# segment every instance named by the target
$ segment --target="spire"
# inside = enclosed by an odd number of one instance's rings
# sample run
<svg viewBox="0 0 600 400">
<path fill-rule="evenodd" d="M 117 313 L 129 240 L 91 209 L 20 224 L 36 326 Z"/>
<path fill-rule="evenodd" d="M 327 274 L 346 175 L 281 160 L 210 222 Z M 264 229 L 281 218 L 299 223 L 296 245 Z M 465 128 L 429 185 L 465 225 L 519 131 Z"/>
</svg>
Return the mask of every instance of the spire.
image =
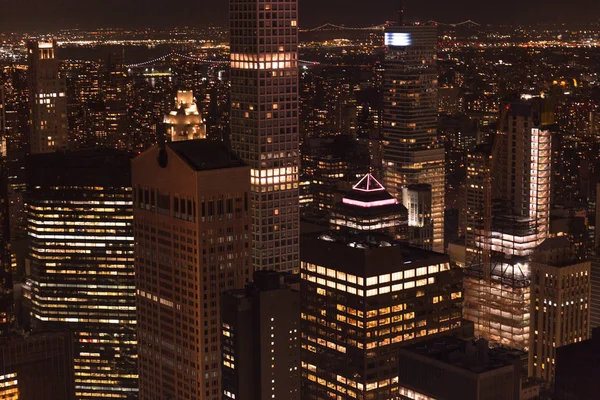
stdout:
<svg viewBox="0 0 600 400">
<path fill-rule="evenodd" d="M 403 0 L 399 0 L 398 17 L 398 26 L 404 26 L 404 2 Z"/>
<path fill-rule="evenodd" d="M 385 189 L 381 183 L 379 182 L 369 173 L 364 176 L 357 184 L 353 186 L 354 191 L 355 190 L 367 192 L 384 191 Z"/>
</svg>

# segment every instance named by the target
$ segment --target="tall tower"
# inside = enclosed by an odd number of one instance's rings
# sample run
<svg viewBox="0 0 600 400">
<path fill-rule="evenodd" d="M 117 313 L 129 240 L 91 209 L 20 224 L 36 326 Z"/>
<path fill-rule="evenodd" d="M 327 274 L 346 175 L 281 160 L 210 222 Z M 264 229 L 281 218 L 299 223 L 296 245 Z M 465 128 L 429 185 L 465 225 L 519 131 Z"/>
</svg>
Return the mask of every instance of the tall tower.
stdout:
<svg viewBox="0 0 600 400">
<path fill-rule="evenodd" d="M 243 288 L 248 281 L 251 267 L 250 230 L 251 224 L 249 194 L 249 168 L 219 141 L 203 140 L 170 142 L 163 148 L 154 146 L 133 160 L 133 183 L 136 196 L 134 211 L 136 251 L 136 276 L 140 379 L 140 400 L 184 399 L 215 400 L 224 398 L 221 388 L 221 355 L 220 294 L 225 291 Z"/>
<path fill-rule="evenodd" d="M 30 113 L 31 123 L 30 142 L 32 154 L 52 152 L 62 148 L 66 148 L 68 144 L 67 113 L 66 80 L 59 75 L 59 62 L 55 55 L 55 47 L 54 42 L 32 41 L 28 43 L 29 61 L 28 79 L 30 96 Z"/>
<path fill-rule="evenodd" d="M 542 99 L 534 99 L 528 102 L 518 101 L 507 104 L 502 111 L 499 131 L 495 138 L 492 150 L 481 147 L 468 158 L 467 221 L 466 233 L 467 266 L 464 281 L 465 298 L 463 316 L 475 323 L 475 335 L 503 345 L 525 349 L 529 348 L 530 322 L 530 282 L 531 278 L 530 259 L 535 248 L 547 238 L 549 230 L 550 175 L 551 163 L 551 136 L 547 126 L 551 123 L 551 113 Z"/>
<path fill-rule="evenodd" d="M 445 154 L 444 149 L 437 136 L 437 83 L 438 75 L 436 59 L 437 33 L 435 26 L 406 26 L 399 19 L 398 26 L 389 26 L 385 32 L 385 43 L 387 50 L 385 61 L 384 90 L 384 133 L 383 160 L 384 182 L 387 189 L 404 203 L 402 188 L 412 184 L 426 184 L 431 186 L 431 216 L 433 221 L 432 238 L 423 242 L 432 244 L 432 250 L 440 252 L 444 252 L 445 168 Z M 402 6 L 398 15 L 403 14 Z M 411 217 L 409 209 L 409 221 Z"/>
<path fill-rule="evenodd" d="M 274 2 L 266 2 L 262 0 L 230 0 L 231 65 L 231 130 L 232 148 L 251 168 L 251 193 L 252 207 L 253 265 L 255 269 L 270 269 L 278 271 L 297 271 L 299 264 L 299 202 L 298 179 L 299 156 L 298 107 L 298 19 L 297 0 L 282 0 Z"/>
</svg>

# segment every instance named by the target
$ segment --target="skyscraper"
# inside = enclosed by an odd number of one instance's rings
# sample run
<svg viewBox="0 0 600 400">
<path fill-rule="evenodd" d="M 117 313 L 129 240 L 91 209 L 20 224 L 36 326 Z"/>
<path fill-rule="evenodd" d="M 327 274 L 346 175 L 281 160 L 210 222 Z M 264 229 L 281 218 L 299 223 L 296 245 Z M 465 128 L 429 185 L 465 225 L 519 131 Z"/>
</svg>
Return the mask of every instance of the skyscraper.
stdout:
<svg viewBox="0 0 600 400">
<path fill-rule="evenodd" d="M 378 399 L 392 399 L 398 396 L 398 374 L 397 351 L 401 346 L 423 340 L 431 336 L 462 329 L 462 271 L 451 268 L 448 256 L 393 242 L 366 239 L 356 235 L 343 236 L 323 235 L 303 237 L 301 259 L 302 297 L 302 375 L 303 397 L 309 399 L 339 398 Z"/>
<path fill-rule="evenodd" d="M 552 122 L 551 113 L 543 99 L 538 98 L 527 101 L 517 101 L 506 104 L 503 108 L 500 117 L 500 128 L 491 150 L 482 147 L 468 158 L 467 223 L 466 229 L 467 263 L 464 285 L 465 289 L 464 316 L 475 323 L 475 334 L 490 341 L 524 349 L 529 347 L 530 309 L 530 258 L 535 248 L 547 238 L 549 230 L 550 184 L 551 155 L 549 126 Z"/>
<path fill-rule="evenodd" d="M 137 397 L 137 353 L 133 239 L 133 205 L 129 154 L 111 148 L 73 152 L 61 152 L 33 155 L 27 161 L 27 178 L 29 190 L 27 196 L 27 231 L 29 239 L 28 264 L 30 268 L 31 294 L 31 319 L 34 330 L 67 329 L 73 333 L 76 399 L 104 398 L 132 399 Z"/>
<path fill-rule="evenodd" d="M 30 41 L 28 45 L 29 61 L 29 69 L 28 73 L 30 112 L 31 125 L 30 138 L 31 153 L 34 154 L 51 152 L 68 147 L 67 111 L 66 80 L 59 75 L 59 63 L 55 53 L 55 44 L 51 41 Z"/>
<path fill-rule="evenodd" d="M 0 336 L 7 333 L 10 329 L 14 316 L 13 312 L 12 271 L 11 266 L 10 239 L 10 220 L 9 207 L 8 184 L 8 161 L 6 155 L 6 148 L 7 140 L 5 128 L 5 114 L 4 93 L 3 86 L 0 86 Z"/>
<path fill-rule="evenodd" d="M 531 308 L 531 316 L 532 326 L 530 332 L 529 375 L 543 379 L 549 383 L 553 383 L 555 375 L 556 354 L 557 348 L 589 339 L 590 332 L 590 262 L 578 262 L 575 257 L 574 247 L 565 236 L 552 238 L 546 239 L 534 252 L 532 265 Z"/>
<path fill-rule="evenodd" d="M 234 155 L 221 142 L 204 139 L 169 143 L 162 147 L 156 145 L 133 160 L 133 182 L 135 193 L 136 276 L 141 400 L 187 399 L 220 400 L 223 395 L 221 388 L 221 329 L 219 309 L 221 293 L 228 290 L 241 289 L 248 282 L 251 268 L 250 229 L 251 225 L 249 193 L 250 185 L 250 168 Z"/>
<path fill-rule="evenodd" d="M 443 145 L 438 141 L 437 130 L 438 105 L 437 100 L 437 31 L 435 26 L 404 26 L 400 20 L 398 26 L 388 26 L 385 32 L 385 43 L 387 50 L 385 61 L 384 88 L 384 131 L 383 160 L 384 182 L 387 189 L 396 197 L 403 200 L 403 187 L 412 184 L 426 184 L 431 186 L 431 215 L 433 222 L 432 237 L 430 241 L 433 251 L 444 252 L 445 171 L 445 154 Z M 412 216 L 409 209 L 409 222 Z"/>
<path fill-rule="evenodd" d="M 281 398 L 291 400 L 300 400 L 300 302 L 299 281 L 296 275 L 278 273 L 273 271 L 262 270 L 254 272 L 253 281 L 244 289 L 226 292 L 221 298 L 221 339 L 222 343 L 223 399 L 267 400 Z"/>
<path fill-rule="evenodd" d="M 253 246 L 252 256 L 254 268 L 282 271 L 298 270 L 299 260 L 299 201 L 298 178 L 299 156 L 298 107 L 298 19 L 297 0 L 282 0 L 274 2 L 265 2 L 261 0 L 230 0 L 231 68 L 231 137 L 233 150 L 250 166 Z"/>
<path fill-rule="evenodd" d="M 123 64 L 123 55 L 116 53 L 111 53 L 106 60 L 104 67 L 104 77 L 105 83 L 104 92 L 105 100 L 104 104 L 105 108 L 105 115 L 104 119 L 106 136 L 102 141 L 106 146 L 125 150 L 132 147 L 132 139 L 129 135 L 127 124 L 127 106 L 126 102 L 127 82 L 127 75 L 126 70 Z"/>
</svg>

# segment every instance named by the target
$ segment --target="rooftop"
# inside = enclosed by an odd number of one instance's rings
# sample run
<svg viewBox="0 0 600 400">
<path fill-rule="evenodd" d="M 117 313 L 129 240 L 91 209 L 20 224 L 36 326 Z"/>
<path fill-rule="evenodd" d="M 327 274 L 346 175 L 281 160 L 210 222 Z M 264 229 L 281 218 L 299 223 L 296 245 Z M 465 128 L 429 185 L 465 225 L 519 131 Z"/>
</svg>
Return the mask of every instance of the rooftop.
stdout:
<svg viewBox="0 0 600 400">
<path fill-rule="evenodd" d="M 505 367 L 513 364 L 517 361 L 522 359 L 526 353 L 522 351 L 510 348 L 498 347 L 490 349 L 487 340 L 481 339 L 476 342 L 463 340 L 453 336 L 442 336 L 412 345 L 407 346 L 400 352 L 406 352 L 420 355 L 429 358 L 430 360 L 457 367 L 477 374 Z"/>
<path fill-rule="evenodd" d="M 228 149 L 228 147 L 221 142 L 207 139 L 202 139 L 198 140 L 180 141 L 166 144 L 166 146 L 179 155 L 183 160 L 187 162 L 190 167 L 197 171 L 239 167 L 245 165 L 239 157 Z"/>
<path fill-rule="evenodd" d="M 404 243 L 391 240 L 383 235 L 350 235 L 334 233 L 302 235 L 301 257 L 302 261 L 341 269 L 359 276 L 371 276 L 379 273 L 394 272 L 432 264 L 449 262 L 449 256 L 442 254 L 410 246 Z"/>
</svg>

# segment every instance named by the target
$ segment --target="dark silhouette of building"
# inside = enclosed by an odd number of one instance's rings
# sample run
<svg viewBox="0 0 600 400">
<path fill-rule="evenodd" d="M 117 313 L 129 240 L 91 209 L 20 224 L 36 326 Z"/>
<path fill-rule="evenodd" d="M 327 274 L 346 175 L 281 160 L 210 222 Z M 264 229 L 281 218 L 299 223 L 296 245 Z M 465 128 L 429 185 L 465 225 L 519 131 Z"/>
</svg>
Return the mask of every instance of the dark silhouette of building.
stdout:
<svg viewBox="0 0 600 400">
<path fill-rule="evenodd" d="M 555 395 L 557 400 L 593 400 L 597 399 L 600 392 L 600 381 L 598 378 L 600 375 L 600 328 L 595 328 L 592 332 L 592 338 L 581 342 L 558 348 L 556 352 Z"/>
<path fill-rule="evenodd" d="M 293 400 L 300 400 L 300 304 L 299 277 L 295 275 L 286 275 L 272 271 L 263 270 L 255 272 L 253 282 L 247 285 L 245 289 L 227 292 L 222 296 L 221 303 L 222 386 L 224 399 L 267 400 L 281 398 Z"/>
<path fill-rule="evenodd" d="M 33 400 L 75 400 L 73 358 L 73 343 L 71 334 L 67 331 L 62 331 L 13 336 L 0 338 L 0 398 L 4 399 Z"/>
<path fill-rule="evenodd" d="M 521 386 L 523 369 L 526 363 L 527 354 L 522 351 L 499 347 L 491 350 L 487 341 L 482 338 L 476 342 L 462 340 L 456 337 L 444 336 L 409 346 L 398 351 L 399 373 L 399 400 L 415 399 L 430 400 L 436 399 L 453 400 L 482 400 L 486 399 L 505 400 L 517 400 L 521 398 Z"/>
</svg>

